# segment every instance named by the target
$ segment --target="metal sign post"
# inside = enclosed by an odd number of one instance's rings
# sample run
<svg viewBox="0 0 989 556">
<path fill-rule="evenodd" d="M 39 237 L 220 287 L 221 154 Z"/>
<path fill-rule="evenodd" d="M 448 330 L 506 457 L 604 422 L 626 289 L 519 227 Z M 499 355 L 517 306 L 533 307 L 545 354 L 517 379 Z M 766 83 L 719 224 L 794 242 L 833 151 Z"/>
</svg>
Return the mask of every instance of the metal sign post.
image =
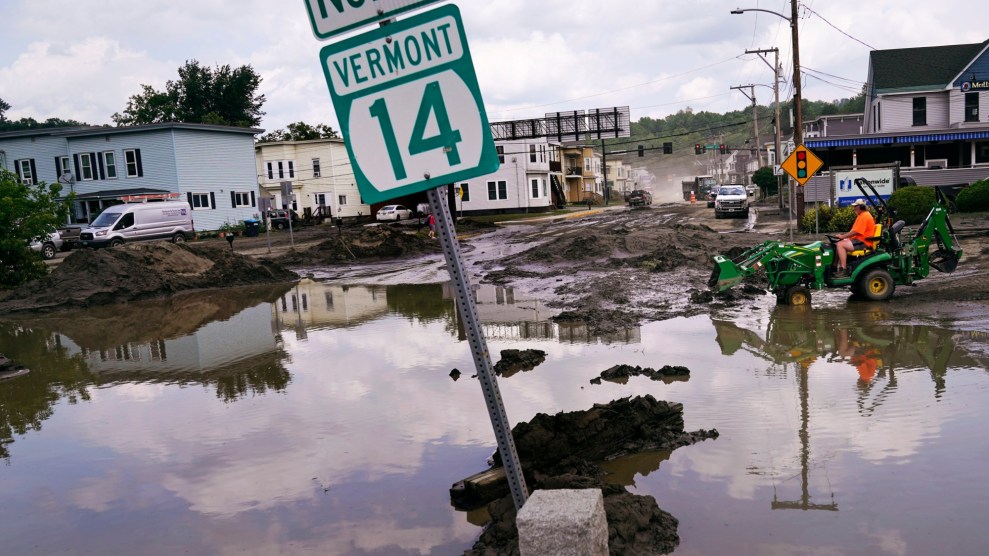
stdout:
<svg viewBox="0 0 989 556">
<path fill-rule="evenodd" d="M 453 220 L 440 188 L 433 188 L 426 191 L 431 211 L 435 217 L 437 237 L 440 241 L 453 284 L 456 306 L 466 330 L 482 390 L 516 509 L 521 509 L 525 503 L 528 493 L 506 414 L 491 362 L 490 355 L 479 321 L 469 279 L 463 264 L 453 226 Z"/>
</svg>

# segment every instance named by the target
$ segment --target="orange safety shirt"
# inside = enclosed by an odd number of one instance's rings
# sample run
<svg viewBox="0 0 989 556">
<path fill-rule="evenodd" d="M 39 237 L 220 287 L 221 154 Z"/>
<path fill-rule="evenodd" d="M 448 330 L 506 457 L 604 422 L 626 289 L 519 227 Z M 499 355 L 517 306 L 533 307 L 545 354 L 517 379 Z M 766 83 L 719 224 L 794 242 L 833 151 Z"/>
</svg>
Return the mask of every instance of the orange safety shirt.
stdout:
<svg viewBox="0 0 989 556">
<path fill-rule="evenodd" d="M 872 239 L 875 235 L 875 221 L 871 213 L 867 209 L 858 215 L 854 223 L 851 231 L 857 234 L 850 239 L 861 241 L 870 248 L 874 247 L 874 242 Z"/>
</svg>

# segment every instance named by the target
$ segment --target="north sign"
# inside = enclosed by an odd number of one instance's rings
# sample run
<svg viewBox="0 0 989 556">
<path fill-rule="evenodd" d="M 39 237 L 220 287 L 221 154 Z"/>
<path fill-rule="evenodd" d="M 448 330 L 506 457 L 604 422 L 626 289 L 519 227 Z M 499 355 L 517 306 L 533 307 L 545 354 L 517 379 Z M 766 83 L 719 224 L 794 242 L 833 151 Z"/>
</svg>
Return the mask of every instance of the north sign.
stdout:
<svg viewBox="0 0 989 556">
<path fill-rule="evenodd" d="M 395 15 L 433 3 L 440 0 L 304 0 L 314 34 L 318 39 L 327 39 L 339 34 L 367 25 L 384 21 Z"/>
<path fill-rule="evenodd" d="M 364 202 L 370 204 L 424 191 L 442 185 L 494 172 L 499 163 L 464 32 L 459 10 L 455 5 L 446 5 L 322 48 L 320 55 L 323 70 L 352 165 L 356 182 Z"/>
<path fill-rule="evenodd" d="M 811 151 L 802 145 L 798 145 L 790 155 L 781 163 L 781 168 L 795 180 L 799 185 L 803 186 L 823 165 L 823 161 L 819 158 Z"/>
</svg>

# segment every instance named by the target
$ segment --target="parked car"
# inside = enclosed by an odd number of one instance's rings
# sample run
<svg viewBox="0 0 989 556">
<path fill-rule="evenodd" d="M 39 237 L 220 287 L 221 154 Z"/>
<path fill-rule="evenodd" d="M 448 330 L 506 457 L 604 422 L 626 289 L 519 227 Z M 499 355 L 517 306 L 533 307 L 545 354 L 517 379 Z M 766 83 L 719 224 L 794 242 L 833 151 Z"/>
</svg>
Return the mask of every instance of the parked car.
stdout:
<svg viewBox="0 0 989 556">
<path fill-rule="evenodd" d="M 293 226 L 299 221 L 298 215 L 293 211 L 281 209 L 277 210 L 269 210 L 267 216 L 271 227 L 278 230 L 289 228 L 290 218 Z"/>
<path fill-rule="evenodd" d="M 40 252 L 44 260 L 48 260 L 53 259 L 60 250 L 61 250 L 63 243 L 58 231 L 54 231 L 47 239 L 32 242 L 30 247 L 33 251 Z"/>
<path fill-rule="evenodd" d="M 628 194 L 627 200 L 628 204 L 633 207 L 638 206 L 647 206 L 652 204 L 652 196 L 650 192 L 645 190 L 635 190 Z"/>
<path fill-rule="evenodd" d="M 386 221 L 391 220 L 398 221 L 404 219 L 408 219 L 412 218 L 413 212 L 402 205 L 387 205 L 378 210 L 375 218 L 379 221 Z"/>
</svg>

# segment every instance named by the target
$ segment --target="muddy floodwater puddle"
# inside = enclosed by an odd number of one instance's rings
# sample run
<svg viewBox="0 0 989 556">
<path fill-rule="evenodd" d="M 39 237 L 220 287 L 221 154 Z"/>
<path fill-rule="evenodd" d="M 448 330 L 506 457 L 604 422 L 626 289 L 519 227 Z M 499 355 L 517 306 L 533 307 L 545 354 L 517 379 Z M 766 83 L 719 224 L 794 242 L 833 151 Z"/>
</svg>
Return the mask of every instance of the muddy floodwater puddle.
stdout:
<svg viewBox="0 0 989 556">
<path fill-rule="evenodd" d="M 349 286 L 305 280 L 298 285 L 225 290 L 41 318 L 0 322 L 0 352 L 31 372 L 0 383 L 0 534 L 4 554 L 81 553 L 203 554 L 459 554 L 480 535 L 484 511 L 459 512 L 450 505 L 449 485 L 482 469 L 496 446 L 469 350 L 446 285 Z M 551 321 L 555 311 L 508 288 L 481 286 L 476 293 L 482 325 L 495 361 L 502 349 L 539 349 L 547 354 L 542 364 L 498 381 L 511 423 L 643 394 L 684 404 L 686 430 L 718 428 L 721 437 L 665 453 L 635 454 L 604 465 L 610 481 L 656 498 L 660 507 L 679 519 L 679 554 L 974 554 L 984 552 L 983 517 L 989 490 L 983 475 L 989 447 L 982 437 L 989 421 L 989 333 L 897 315 L 896 301 L 879 305 L 831 303 L 819 308 L 786 308 L 758 299 L 742 310 L 656 322 L 605 336 L 593 336 L 584 325 Z M 689 380 L 665 382 L 634 376 L 624 384 L 589 381 L 616 364 L 688 367 Z"/>
</svg>

